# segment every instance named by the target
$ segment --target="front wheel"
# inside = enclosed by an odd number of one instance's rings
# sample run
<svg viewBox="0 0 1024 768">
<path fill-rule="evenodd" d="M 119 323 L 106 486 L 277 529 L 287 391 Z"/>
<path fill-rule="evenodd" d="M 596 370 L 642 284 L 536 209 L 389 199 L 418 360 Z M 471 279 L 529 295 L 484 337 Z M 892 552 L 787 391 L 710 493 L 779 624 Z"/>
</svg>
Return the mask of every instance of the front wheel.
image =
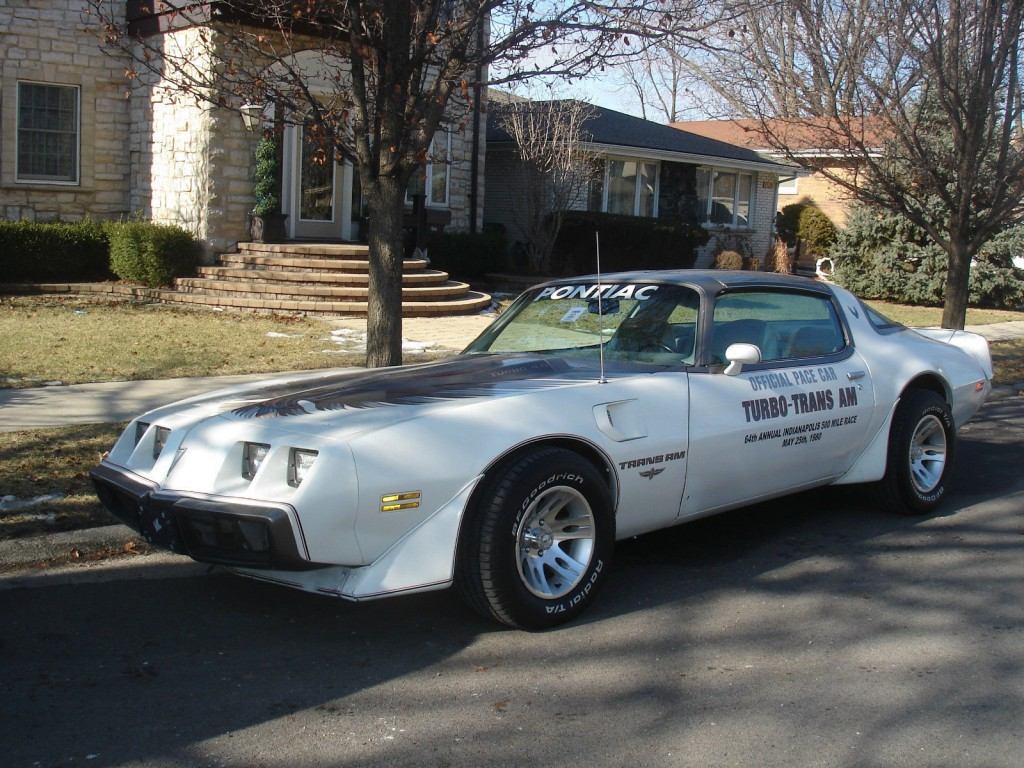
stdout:
<svg viewBox="0 0 1024 768">
<path fill-rule="evenodd" d="M 890 510 L 902 514 L 914 514 L 930 512 L 938 506 L 946 494 L 946 483 L 953 461 L 955 445 L 955 427 L 950 410 L 944 399 L 934 392 L 923 390 L 912 390 L 904 394 L 897 408 L 890 433 L 886 473 L 877 486 L 883 505 Z"/>
<path fill-rule="evenodd" d="M 559 448 L 545 448 L 518 458 L 485 481 L 474 509 L 470 511 L 461 539 L 457 583 L 464 598 L 475 610 L 510 626 L 527 629 L 543 629 L 574 619 L 586 608 L 607 572 L 614 544 L 615 526 L 610 490 L 596 467 L 578 454 Z"/>
</svg>

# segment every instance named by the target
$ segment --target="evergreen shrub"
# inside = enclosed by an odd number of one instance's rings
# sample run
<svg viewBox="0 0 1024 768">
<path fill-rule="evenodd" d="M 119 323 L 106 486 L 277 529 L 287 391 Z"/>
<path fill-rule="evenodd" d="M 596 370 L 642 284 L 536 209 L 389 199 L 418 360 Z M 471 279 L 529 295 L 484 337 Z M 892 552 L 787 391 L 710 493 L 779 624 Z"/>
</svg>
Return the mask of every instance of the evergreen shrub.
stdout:
<svg viewBox="0 0 1024 768">
<path fill-rule="evenodd" d="M 142 283 L 150 287 L 170 285 L 174 278 L 193 274 L 200 258 L 199 244 L 190 233 L 178 226 L 137 221 L 129 221 L 109 225 L 110 249 L 110 268 L 117 276 L 125 280 Z"/>
<path fill-rule="evenodd" d="M 10 283 L 29 282 L 74 282 L 109 279 L 108 240 L 104 225 L 94 220 L 87 219 L 74 223 L 39 223 L 24 221 L 0 221 L 0 282 Z"/>
<path fill-rule="evenodd" d="M 860 296 L 916 305 L 941 306 L 945 300 L 948 257 L 942 249 L 930 241 L 925 232 L 898 214 L 877 212 L 861 205 L 853 210 L 845 228 L 839 235 L 830 255 L 834 261 L 836 281 Z M 982 248 L 971 269 L 969 287 L 969 303 L 974 306 L 1015 309 L 1024 304 L 1024 271 L 1013 266 L 1012 255 L 1024 253 L 1024 225 L 1018 225 L 999 234 Z"/>
</svg>

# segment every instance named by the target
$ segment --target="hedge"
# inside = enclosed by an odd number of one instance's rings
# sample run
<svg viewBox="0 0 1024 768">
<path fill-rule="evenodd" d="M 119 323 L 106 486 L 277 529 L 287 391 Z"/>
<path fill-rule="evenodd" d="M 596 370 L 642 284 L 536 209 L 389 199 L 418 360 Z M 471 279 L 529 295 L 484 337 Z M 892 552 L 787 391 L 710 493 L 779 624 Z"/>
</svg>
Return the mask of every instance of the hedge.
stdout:
<svg viewBox="0 0 1024 768">
<path fill-rule="evenodd" d="M 193 274 L 200 258 L 200 248 L 192 235 L 182 228 L 172 225 L 132 221 L 108 225 L 110 241 L 110 268 L 117 276 L 125 280 L 142 283 L 150 287 L 169 285 L 175 277 Z"/>
<path fill-rule="evenodd" d="M 506 243 L 504 229 L 500 227 L 486 226 L 482 233 L 450 232 L 428 236 L 426 244 L 432 268 L 441 269 L 452 275 L 469 278 L 480 278 L 489 273 L 504 270 Z"/>
<path fill-rule="evenodd" d="M 707 242 L 709 235 L 703 227 L 665 220 L 595 212 L 572 211 L 566 213 L 553 250 L 552 263 L 562 274 L 585 274 L 595 272 L 595 231 L 600 235 L 601 267 L 604 272 L 647 269 L 675 269 L 692 268 L 696 249 Z"/>
<path fill-rule="evenodd" d="M 88 219 L 75 223 L 38 223 L 26 221 L 0 221 L 0 251 L 2 262 L 0 270 L 0 282 L 12 283 L 27 282 L 56 282 L 101 280 L 110 278 L 107 234 L 103 225 Z"/>
</svg>

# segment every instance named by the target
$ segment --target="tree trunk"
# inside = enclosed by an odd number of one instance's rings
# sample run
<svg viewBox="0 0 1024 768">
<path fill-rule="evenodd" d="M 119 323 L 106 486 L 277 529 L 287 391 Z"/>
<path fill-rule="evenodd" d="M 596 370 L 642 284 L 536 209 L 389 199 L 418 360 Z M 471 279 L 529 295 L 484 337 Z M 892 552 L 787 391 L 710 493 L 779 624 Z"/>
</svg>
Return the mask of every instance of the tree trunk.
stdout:
<svg viewBox="0 0 1024 768">
<path fill-rule="evenodd" d="M 949 253 L 949 260 L 945 302 L 942 320 L 942 327 L 950 329 L 963 329 L 965 324 L 969 293 L 969 282 L 971 257 L 967 245 L 962 239 L 954 238 L 950 244 Z"/>
<path fill-rule="evenodd" d="M 402 315 L 401 294 L 403 271 L 403 240 L 402 233 L 405 187 L 392 178 L 378 178 L 368 194 L 369 232 L 369 268 L 366 366 L 381 367 L 400 365 L 402 361 Z"/>
</svg>

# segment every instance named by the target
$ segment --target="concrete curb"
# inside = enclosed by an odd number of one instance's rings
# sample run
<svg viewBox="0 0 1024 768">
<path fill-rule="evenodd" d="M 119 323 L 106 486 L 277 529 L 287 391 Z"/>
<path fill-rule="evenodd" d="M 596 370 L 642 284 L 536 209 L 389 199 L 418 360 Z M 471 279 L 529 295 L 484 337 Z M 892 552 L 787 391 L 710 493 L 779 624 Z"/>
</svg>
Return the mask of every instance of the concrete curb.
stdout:
<svg viewBox="0 0 1024 768">
<path fill-rule="evenodd" d="M 116 554 L 132 554 L 149 551 L 149 547 L 141 537 L 125 525 L 111 525 L 0 541 L 0 572 L 29 567 L 104 558 Z"/>
</svg>

